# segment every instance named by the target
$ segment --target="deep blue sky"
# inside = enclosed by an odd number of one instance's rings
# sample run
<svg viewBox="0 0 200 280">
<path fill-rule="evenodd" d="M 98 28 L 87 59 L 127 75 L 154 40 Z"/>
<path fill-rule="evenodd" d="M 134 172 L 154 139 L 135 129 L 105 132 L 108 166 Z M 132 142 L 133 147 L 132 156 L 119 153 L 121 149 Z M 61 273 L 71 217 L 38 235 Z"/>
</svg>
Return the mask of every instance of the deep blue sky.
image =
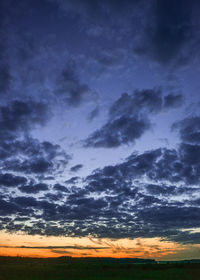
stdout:
<svg viewBox="0 0 200 280">
<path fill-rule="evenodd" d="M 200 113 L 199 51 L 200 45 L 200 3 L 196 0 L 152 0 L 148 1 L 138 0 L 39 0 L 2 0 L 0 6 L 0 230 L 10 232 L 21 232 L 31 235 L 37 234 L 41 235 L 107 238 L 117 240 L 123 238 L 158 238 L 178 244 L 197 246 L 200 242 Z"/>
</svg>

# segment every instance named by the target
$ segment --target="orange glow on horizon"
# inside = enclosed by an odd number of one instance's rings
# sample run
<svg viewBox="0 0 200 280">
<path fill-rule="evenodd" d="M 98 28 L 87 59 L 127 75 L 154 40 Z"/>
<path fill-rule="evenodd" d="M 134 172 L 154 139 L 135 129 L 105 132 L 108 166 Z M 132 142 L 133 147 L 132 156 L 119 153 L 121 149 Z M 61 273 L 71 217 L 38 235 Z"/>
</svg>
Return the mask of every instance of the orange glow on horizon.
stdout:
<svg viewBox="0 0 200 280">
<path fill-rule="evenodd" d="M 184 252 L 188 250 L 193 250 L 193 248 L 188 248 L 185 244 L 184 246 L 173 242 L 162 241 L 158 238 L 138 238 L 133 240 L 125 239 L 113 240 L 105 239 L 101 239 L 70 237 L 56 237 L 34 236 L 30 236 L 22 234 L 9 234 L 1 231 L 0 236 L 0 255 L 3 256 L 37 257 L 43 258 L 52 257 L 68 256 L 75 257 L 102 257 L 125 258 L 149 258 L 158 260 L 161 259 L 167 259 L 180 258 L 180 256 L 184 256 Z"/>
</svg>

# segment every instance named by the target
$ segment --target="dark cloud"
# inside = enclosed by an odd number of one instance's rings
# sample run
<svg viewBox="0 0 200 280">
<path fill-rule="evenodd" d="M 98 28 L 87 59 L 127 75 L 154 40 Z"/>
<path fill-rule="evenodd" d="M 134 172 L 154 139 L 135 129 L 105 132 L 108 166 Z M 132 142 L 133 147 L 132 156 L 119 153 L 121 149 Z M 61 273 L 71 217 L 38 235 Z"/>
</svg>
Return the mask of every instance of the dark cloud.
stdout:
<svg viewBox="0 0 200 280">
<path fill-rule="evenodd" d="M 89 121 L 93 121 L 99 114 L 100 108 L 99 110 L 99 106 L 96 106 L 88 115 L 88 119 Z"/>
<path fill-rule="evenodd" d="M 24 193 L 31 193 L 35 194 L 40 192 L 41 191 L 47 191 L 48 189 L 48 185 L 44 183 L 37 183 L 39 184 L 24 185 L 20 187 L 19 188 L 20 191 Z"/>
<path fill-rule="evenodd" d="M 7 11 L 5 3 L 4 4 L 2 0 L 2 3 L 0 3 L 0 11 L 1 9 L 0 16 L 0 41 L 1 39 L 0 46 L 0 94 L 1 98 L 3 96 L 9 95 L 9 88 L 10 90 L 12 80 L 11 69 L 8 57 L 9 57 L 8 52 L 8 48 L 6 42 L 7 33 L 7 29 L 5 28 L 6 24 L 7 21 L 8 23 Z"/>
<path fill-rule="evenodd" d="M 55 94 L 60 97 L 69 105 L 75 107 L 79 106 L 81 103 L 87 100 L 93 99 L 95 98 L 95 94 L 86 83 L 81 82 L 79 77 L 75 60 L 69 60 L 66 67 L 61 73 L 57 80 L 57 86 L 55 90 Z"/>
<path fill-rule="evenodd" d="M 131 95 L 124 93 L 121 95 L 119 99 L 114 102 L 109 111 L 110 118 L 115 118 L 120 116 L 124 114 L 130 115 L 134 115 L 140 113 L 150 113 L 150 112 L 154 113 L 159 112 L 162 108 L 162 93 L 160 89 L 146 89 L 144 90 L 135 90 L 133 94 Z"/>
<path fill-rule="evenodd" d="M 200 138 L 199 136 L 200 120 L 198 116 L 194 116 L 196 117 L 190 117 L 186 118 L 182 121 L 176 122 L 172 125 L 172 130 L 178 130 L 180 137 L 182 142 L 180 143 L 179 148 L 180 161 L 177 165 L 178 171 L 187 182 L 189 184 L 198 184 L 199 182 L 198 173 L 200 169 L 199 157 L 200 153 L 200 147 L 199 142 Z"/>
<path fill-rule="evenodd" d="M 186 47 L 190 46 L 191 41 L 194 39 L 194 33 L 193 24 L 194 24 L 192 16 L 196 1 L 190 3 L 186 0 L 183 1 L 177 0 L 162 1 L 156 0 L 152 2 L 152 6 L 151 13 L 148 18 L 145 34 L 142 45 L 140 41 L 140 46 L 134 50 L 139 54 L 144 54 L 162 64 L 166 64 L 172 62 L 183 61 L 187 62 L 190 52 L 186 51 Z"/>
<path fill-rule="evenodd" d="M 111 248 L 109 247 L 100 247 L 84 246 L 79 246 L 75 245 L 73 246 L 45 246 L 47 247 L 43 246 L 34 247 L 32 246 L 0 246 L 0 248 L 15 248 L 32 249 L 48 249 L 46 250 L 55 249 L 67 249 L 84 250 L 102 250 Z"/>
<path fill-rule="evenodd" d="M 145 223 L 151 223 L 152 225 L 162 227 L 163 225 L 163 221 L 165 221 L 165 225 L 167 229 L 170 225 L 170 229 L 184 228 L 197 227 L 198 227 L 197 216 L 199 215 L 200 209 L 196 207 L 190 207 L 188 210 L 188 207 L 168 206 L 163 206 L 161 207 L 151 207 L 151 208 L 147 210 L 148 209 L 141 210 L 139 214 L 139 218 L 143 219 Z M 152 216 L 156 215 L 156 219 Z M 176 215 L 173 214 L 176 213 Z"/>
<path fill-rule="evenodd" d="M 96 63 L 100 64 L 102 68 L 102 70 L 105 68 L 109 68 L 116 67 L 121 65 L 124 57 L 125 56 L 123 50 L 119 49 L 106 49 L 108 50 L 104 50 L 96 54 L 95 58 Z"/>
<path fill-rule="evenodd" d="M 0 174 L 0 185 L 2 186 L 11 187 L 15 187 L 26 183 L 27 181 L 28 180 L 24 177 L 20 176 L 18 176 L 8 173 L 4 173 L 6 174 Z"/>
<path fill-rule="evenodd" d="M 144 133 L 147 130 L 151 127 L 150 122 L 146 119 L 134 117 L 122 116 L 122 117 L 112 121 L 108 123 L 98 130 L 96 131 L 90 136 L 86 139 L 85 144 L 86 147 L 103 147 L 108 148 L 117 147 L 123 144 L 134 143 L 136 139 L 139 139 Z"/>
<path fill-rule="evenodd" d="M 200 145 L 181 144 L 179 149 L 181 162 L 178 167 L 180 170 L 180 174 L 182 171 L 182 175 L 188 184 L 198 184 L 199 182 L 199 178 L 198 174 L 200 169 L 200 164 L 198 158 L 200 154 Z M 181 165 L 182 162 L 182 167 Z"/>
<path fill-rule="evenodd" d="M 167 108 L 171 108 L 175 107 L 173 108 L 180 107 L 182 105 L 183 101 L 183 96 L 180 94 L 175 95 L 173 94 L 168 94 L 168 95 L 164 97 L 164 107 Z"/>
<path fill-rule="evenodd" d="M 156 24 L 155 31 L 152 38 L 152 42 L 154 46 L 156 58 L 160 61 L 164 63 L 169 61 L 175 57 L 181 50 L 182 45 L 189 39 L 190 33 L 191 23 L 192 25 L 190 12 L 191 10 L 191 5 L 186 1 L 180 1 L 178 0 L 174 1 L 170 0 L 171 1 L 164 2 L 156 1 L 156 9 L 155 13 L 156 17 Z"/>
<path fill-rule="evenodd" d="M 17 215 L 16 214 L 20 215 L 20 217 L 27 216 L 30 218 L 33 213 L 32 211 L 27 209 L 27 210 L 16 204 L 10 201 L 6 201 L 5 199 L 0 199 L 0 216 L 5 217 L 13 214 Z M 7 219 L 7 220 L 3 218 L 3 220 L 1 217 L 3 224 L 6 223 L 7 225 L 8 230 L 20 230 L 20 228 L 18 229 L 15 224 L 14 222 L 9 219 Z M 12 227 L 9 226 L 13 225 L 12 226 Z"/>
<path fill-rule="evenodd" d="M 1 212 L 3 217 L 14 214 L 18 216 L 11 221 L 1 220 L 1 228 L 11 231 L 21 230 L 29 234 L 56 235 L 81 236 L 92 236 L 102 238 L 117 238 L 160 237 L 164 240 L 171 240 L 189 244 L 191 239 L 191 243 L 197 242 L 198 237 L 190 234 L 189 229 L 198 227 L 199 203 L 200 197 L 190 200 L 191 196 L 195 197 L 198 193 L 199 175 L 199 163 L 198 159 L 199 147 L 191 144 L 181 143 L 177 150 L 169 149 L 159 149 L 140 153 L 133 153 L 121 163 L 94 170 L 90 175 L 85 178 L 80 187 L 76 186 L 78 178 L 74 176 L 70 181 L 74 186 L 70 188 L 55 183 L 53 189 L 57 191 L 57 196 L 53 193 L 49 193 L 47 184 L 41 183 L 32 183 L 19 186 L 19 190 L 30 196 L 2 197 Z M 32 224 L 28 226 L 18 219 L 21 217 L 30 219 Z M 45 191 L 44 196 L 37 199 L 29 195 L 36 194 L 41 191 Z M 189 230 L 187 234 L 182 234 L 182 228 Z"/>
<path fill-rule="evenodd" d="M 135 90 L 133 94 L 129 96 L 127 93 L 123 93 L 118 100 L 116 100 L 109 110 L 109 118 L 106 124 L 89 136 L 85 141 L 85 147 L 103 147 L 108 148 L 117 147 L 124 144 L 134 143 L 138 139 L 148 130 L 151 128 L 151 123 L 149 117 L 150 114 L 157 113 L 164 109 L 170 109 L 175 107 L 181 105 L 182 95 L 175 95 L 169 94 L 163 98 L 162 93 L 160 89 L 148 89 L 144 90 Z"/>
<path fill-rule="evenodd" d="M 1 142 L 4 138 L 6 140 L 10 138 L 16 138 L 20 132 L 21 133 L 27 132 L 31 129 L 38 125 L 43 125 L 47 120 L 49 116 L 49 112 L 48 107 L 46 104 L 39 102 L 32 101 L 30 100 L 25 102 L 20 100 L 16 100 L 9 103 L 5 106 L 1 105 L 0 108 L 0 122 L 1 138 Z"/>
<path fill-rule="evenodd" d="M 13 198 L 12 201 L 13 202 L 17 205 L 24 208 L 37 207 L 38 205 L 38 201 L 33 197 L 18 196 L 18 197 Z"/>
<path fill-rule="evenodd" d="M 83 165 L 82 164 L 78 164 L 70 168 L 70 171 L 75 172 L 80 171 L 78 170 L 82 169 Z"/>
<path fill-rule="evenodd" d="M 64 192 L 68 193 L 70 191 L 64 186 L 59 184 L 55 184 L 53 188 L 55 188 L 53 189 L 60 192 Z"/>
<path fill-rule="evenodd" d="M 84 4 L 81 0 L 77 0 L 72 3 L 71 1 L 65 1 L 65 2 L 58 0 L 60 1 L 57 1 L 62 9 L 66 11 L 70 11 L 76 14 L 78 14 L 87 18 L 88 21 L 92 20 L 96 22 L 102 22 L 103 19 L 107 22 L 112 19 L 108 18 L 113 14 L 116 18 L 116 16 L 120 17 L 121 14 L 127 13 L 134 10 L 135 5 L 140 1 L 136 0 L 133 1 L 129 0 L 125 0 L 123 4 L 122 5 L 121 1 L 115 0 L 117 1 L 111 0 L 106 1 L 104 0 L 103 1 L 97 0 L 90 0 L 84 1 Z"/>
<path fill-rule="evenodd" d="M 4 166 L 7 168 L 12 170 L 19 171 L 26 173 L 34 173 L 38 174 L 43 173 L 47 173 L 48 171 L 53 169 L 53 165 L 52 162 L 50 162 L 43 158 L 37 158 L 35 159 L 31 159 L 26 161 L 26 160 L 18 164 L 19 165 L 15 164 L 18 162 L 14 162 L 14 165 L 12 165 L 12 162 L 10 163 L 7 162 L 7 166 Z"/>
<path fill-rule="evenodd" d="M 179 122 L 174 123 L 172 127 L 173 130 L 176 130 L 175 129 L 179 131 L 179 134 L 182 141 L 194 144 L 199 144 L 200 142 L 200 117 L 198 116 L 194 116 L 196 117 L 192 117 L 186 118 L 183 120 Z"/>
<path fill-rule="evenodd" d="M 10 102 L 5 105 L 0 105 L 0 133 L 1 137 L 0 156 L 0 163 L 3 170 L 27 173 L 43 174 L 64 168 L 70 157 L 59 146 L 46 141 L 42 142 L 29 136 L 30 132 L 35 128 L 39 126 L 44 126 L 51 115 L 49 107 L 46 103 L 29 100 L 25 101 L 15 100 Z"/>
<path fill-rule="evenodd" d="M 7 65 L 0 65 L 0 94 L 4 94 L 8 93 L 8 89 L 9 90 L 12 79 L 10 72 L 9 66 Z"/>
<path fill-rule="evenodd" d="M 55 172 L 64 169 L 70 158 L 71 157 L 64 152 L 59 145 L 56 145 L 49 142 L 48 141 L 40 142 L 36 139 L 29 137 L 21 140 L 11 141 L 4 141 L 1 146 L 0 153 L 1 166 L 6 170 L 11 170 L 17 172 L 29 173 L 42 174 L 46 174 L 51 172 Z"/>
<path fill-rule="evenodd" d="M 168 186 L 170 185 L 160 184 L 150 184 L 145 186 L 148 193 L 150 193 L 152 195 L 163 195 L 176 194 L 177 190 L 177 189 L 175 185 L 172 185 Z"/>
<path fill-rule="evenodd" d="M 67 184 L 73 184 L 77 183 L 80 178 L 81 177 L 75 176 L 73 177 L 72 177 L 68 180 L 64 182 Z"/>
<path fill-rule="evenodd" d="M 55 193 L 45 193 L 45 199 L 49 199 L 48 200 L 53 202 L 62 200 L 63 198 L 63 194 L 61 192 L 63 191 L 59 190 L 58 191 L 55 195 Z"/>
<path fill-rule="evenodd" d="M 0 215 L 5 216 L 9 214 L 12 214 L 18 212 L 20 208 L 14 204 L 1 199 L 0 208 Z"/>
<path fill-rule="evenodd" d="M 200 240 L 200 234 L 199 232 L 195 232 L 185 231 L 187 232 L 182 232 L 178 234 L 173 236 L 174 237 L 169 237 L 169 241 L 170 240 L 180 243 L 187 244 L 199 244 Z"/>
</svg>

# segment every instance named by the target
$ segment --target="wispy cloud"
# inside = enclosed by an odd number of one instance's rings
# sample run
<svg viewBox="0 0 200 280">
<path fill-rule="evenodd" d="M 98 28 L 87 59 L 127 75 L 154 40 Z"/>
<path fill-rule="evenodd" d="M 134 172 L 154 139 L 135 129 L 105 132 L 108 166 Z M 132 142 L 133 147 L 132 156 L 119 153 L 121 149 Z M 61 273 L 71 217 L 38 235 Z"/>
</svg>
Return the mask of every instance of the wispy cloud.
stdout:
<svg viewBox="0 0 200 280">
<path fill-rule="evenodd" d="M 0 248 L 16 248 L 20 249 L 18 248 L 25 249 L 45 249 L 49 250 L 56 249 L 68 249 L 85 250 L 99 250 L 104 249 L 102 250 L 109 249 L 111 248 L 107 247 L 100 247 L 84 246 L 77 245 L 71 246 L 7 246 L 1 245 Z"/>
</svg>

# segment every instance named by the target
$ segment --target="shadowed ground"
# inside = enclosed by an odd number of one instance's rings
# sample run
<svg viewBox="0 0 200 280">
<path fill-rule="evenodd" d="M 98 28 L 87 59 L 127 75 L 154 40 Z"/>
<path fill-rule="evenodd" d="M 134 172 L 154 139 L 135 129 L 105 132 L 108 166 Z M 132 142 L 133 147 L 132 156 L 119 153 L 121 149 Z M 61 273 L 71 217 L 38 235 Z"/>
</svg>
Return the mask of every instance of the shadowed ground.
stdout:
<svg viewBox="0 0 200 280">
<path fill-rule="evenodd" d="M 3 280 L 73 280 L 107 280 L 111 279 L 120 280 L 160 280 L 158 279 L 167 280 L 187 280 L 200 279 L 200 264 L 196 263 L 174 264 L 124 264 L 108 263 L 110 264 L 84 261 L 79 261 L 81 260 L 74 261 L 58 259 L 40 259 L 18 258 L 0 258 L 0 279 Z"/>
</svg>

